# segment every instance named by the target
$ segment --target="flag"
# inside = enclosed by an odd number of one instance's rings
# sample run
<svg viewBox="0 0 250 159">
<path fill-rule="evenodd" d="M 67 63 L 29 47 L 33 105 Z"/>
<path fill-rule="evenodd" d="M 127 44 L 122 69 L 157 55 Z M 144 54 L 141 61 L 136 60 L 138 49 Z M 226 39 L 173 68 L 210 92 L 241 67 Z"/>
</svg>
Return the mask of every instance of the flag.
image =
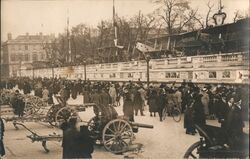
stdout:
<svg viewBox="0 0 250 159">
<path fill-rule="evenodd" d="M 147 52 L 155 51 L 155 49 L 154 48 L 142 43 L 138 42 L 136 44 L 136 48 L 140 51 L 144 53 Z"/>
</svg>

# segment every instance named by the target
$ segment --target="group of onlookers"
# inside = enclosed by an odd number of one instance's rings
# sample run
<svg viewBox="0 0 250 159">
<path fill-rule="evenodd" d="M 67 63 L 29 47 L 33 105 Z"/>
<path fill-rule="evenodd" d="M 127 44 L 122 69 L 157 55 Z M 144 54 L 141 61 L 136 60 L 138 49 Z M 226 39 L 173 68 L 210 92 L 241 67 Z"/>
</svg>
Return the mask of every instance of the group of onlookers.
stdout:
<svg viewBox="0 0 250 159">
<path fill-rule="evenodd" d="M 154 117 L 158 114 L 161 122 L 162 121 L 163 109 L 167 108 L 169 116 L 172 108 L 177 106 L 184 115 L 184 127 L 186 130 L 186 134 L 194 135 L 196 132 L 195 125 L 206 125 L 206 119 L 213 119 L 218 118 L 222 125 L 228 128 L 229 132 L 233 130 L 232 134 L 236 135 L 240 133 L 244 125 L 243 121 L 243 117 L 248 117 L 249 107 L 248 90 L 248 86 L 240 85 L 234 85 L 218 84 L 214 85 L 208 84 L 198 85 L 191 82 L 184 82 L 179 85 L 175 83 L 165 84 L 150 84 L 148 88 L 141 81 L 133 82 L 130 81 L 125 83 L 111 82 L 96 82 L 77 80 L 72 81 L 60 78 L 59 79 L 39 78 L 34 79 L 24 78 L 17 78 L 15 79 L 10 79 L 7 81 L 1 81 L 1 88 L 11 89 L 17 86 L 24 94 L 28 94 L 34 91 L 34 95 L 39 97 L 50 104 L 54 104 L 53 97 L 55 95 L 60 95 L 65 103 L 69 98 L 76 99 L 79 94 L 83 95 L 83 103 L 94 103 L 101 107 L 112 106 L 116 107 L 121 105 L 120 101 L 123 101 L 123 113 L 130 121 L 134 121 L 134 116 L 139 114 L 144 117 L 146 105 L 148 105 L 150 116 Z M 76 121 L 72 119 L 73 120 L 62 127 L 64 134 L 63 144 L 65 155 L 70 152 L 70 146 L 71 141 L 67 141 L 67 133 L 72 134 L 76 133 L 76 141 L 81 138 L 85 138 L 76 129 Z M 15 95 L 10 101 L 15 110 L 15 114 L 19 116 L 23 116 L 24 104 L 23 100 L 18 98 L 19 91 L 16 90 Z M 89 152 L 90 156 L 94 149 L 90 148 Z M 86 141 L 91 142 L 86 137 Z M 4 133 L 1 129 L 1 135 Z M 69 142 L 69 144 L 65 144 L 65 142 Z M 78 142 L 80 146 L 82 143 Z M 249 119 L 245 118 L 244 121 Z"/>
</svg>

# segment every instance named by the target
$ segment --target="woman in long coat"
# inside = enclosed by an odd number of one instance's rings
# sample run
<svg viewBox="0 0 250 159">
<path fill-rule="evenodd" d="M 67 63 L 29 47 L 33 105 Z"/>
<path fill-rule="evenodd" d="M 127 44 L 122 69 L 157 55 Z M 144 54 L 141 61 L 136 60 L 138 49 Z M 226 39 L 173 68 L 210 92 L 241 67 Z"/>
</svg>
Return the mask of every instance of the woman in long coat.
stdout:
<svg viewBox="0 0 250 159">
<path fill-rule="evenodd" d="M 86 86 L 85 87 L 84 86 L 82 91 L 83 99 L 83 103 L 90 103 L 90 92 L 88 91 Z"/>
<path fill-rule="evenodd" d="M 206 116 L 209 116 L 209 96 L 206 92 L 205 93 L 206 89 L 203 89 L 201 92 L 202 95 L 201 100 L 201 101 L 204 106 L 204 112 Z"/>
<path fill-rule="evenodd" d="M 77 84 L 75 81 L 72 85 L 71 90 L 71 95 L 72 99 L 76 99 L 77 97 L 78 87 L 77 89 Z"/>
<path fill-rule="evenodd" d="M 151 117 L 153 112 L 154 114 L 154 116 L 156 116 L 156 112 L 158 112 L 157 99 L 158 98 L 157 91 L 154 89 L 152 89 L 149 91 L 148 102 L 150 115 Z"/>
</svg>

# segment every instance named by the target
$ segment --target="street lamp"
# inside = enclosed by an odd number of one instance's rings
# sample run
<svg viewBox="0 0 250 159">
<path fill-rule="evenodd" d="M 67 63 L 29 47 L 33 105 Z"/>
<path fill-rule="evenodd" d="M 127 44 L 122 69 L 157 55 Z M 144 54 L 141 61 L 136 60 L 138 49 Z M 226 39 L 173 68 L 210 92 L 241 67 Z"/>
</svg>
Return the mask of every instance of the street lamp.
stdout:
<svg viewBox="0 0 250 159">
<path fill-rule="evenodd" d="M 149 71 L 149 63 L 151 59 L 151 57 L 147 54 L 146 56 L 145 54 L 145 58 L 147 65 L 147 86 L 149 89 L 149 82 L 150 78 Z"/>
<path fill-rule="evenodd" d="M 52 65 L 52 79 L 54 79 L 54 63 L 52 63 L 51 67 Z"/>
<path fill-rule="evenodd" d="M 83 61 L 84 67 L 84 77 L 85 83 L 87 79 L 86 75 L 87 77 L 86 68 L 86 60 Z"/>
</svg>

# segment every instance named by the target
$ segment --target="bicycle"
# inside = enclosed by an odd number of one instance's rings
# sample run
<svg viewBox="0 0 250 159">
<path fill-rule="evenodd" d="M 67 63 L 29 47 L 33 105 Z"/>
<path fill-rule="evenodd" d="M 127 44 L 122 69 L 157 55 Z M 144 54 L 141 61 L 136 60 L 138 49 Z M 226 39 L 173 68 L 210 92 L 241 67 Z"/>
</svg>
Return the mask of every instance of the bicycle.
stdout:
<svg viewBox="0 0 250 159">
<path fill-rule="evenodd" d="M 174 105 L 170 107 L 170 112 L 169 112 L 175 122 L 180 122 L 181 120 L 181 112 L 180 108 L 179 108 L 175 105 Z M 166 105 L 163 110 L 162 113 L 162 120 L 165 120 L 168 114 L 168 108 L 167 108 L 168 106 Z"/>
</svg>

